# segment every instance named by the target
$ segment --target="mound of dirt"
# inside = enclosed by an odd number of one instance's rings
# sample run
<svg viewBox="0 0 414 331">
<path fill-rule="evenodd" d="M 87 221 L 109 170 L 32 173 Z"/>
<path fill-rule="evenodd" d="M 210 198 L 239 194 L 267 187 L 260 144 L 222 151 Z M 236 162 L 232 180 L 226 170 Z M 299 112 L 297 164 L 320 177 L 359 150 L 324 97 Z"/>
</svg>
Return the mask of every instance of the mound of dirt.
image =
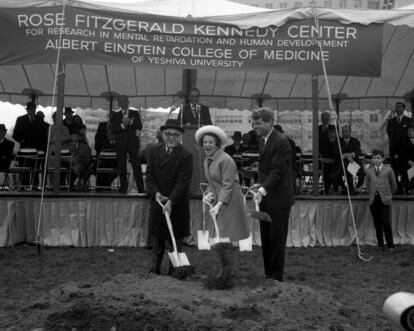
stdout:
<svg viewBox="0 0 414 331">
<path fill-rule="evenodd" d="M 32 305 L 33 309 L 40 310 L 44 307 L 52 308 L 53 312 L 48 314 L 45 326 L 47 330 L 150 330 L 262 330 L 270 329 L 291 330 L 315 329 L 338 330 L 352 329 L 356 327 L 349 324 L 349 316 L 358 312 L 348 312 L 335 300 L 329 292 L 315 291 L 306 286 L 267 280 L 264 285 L 254 289 L 240 287 L 225 291 L 212 291 L 203 289 L 202 283 L 197 279 L 182 281 L 169 277 L 161 276 L 149 276 L 145 279 L 131 274 L 117 276 L 103 283 L 69 283 L 52 290 Z"/>
</svg>

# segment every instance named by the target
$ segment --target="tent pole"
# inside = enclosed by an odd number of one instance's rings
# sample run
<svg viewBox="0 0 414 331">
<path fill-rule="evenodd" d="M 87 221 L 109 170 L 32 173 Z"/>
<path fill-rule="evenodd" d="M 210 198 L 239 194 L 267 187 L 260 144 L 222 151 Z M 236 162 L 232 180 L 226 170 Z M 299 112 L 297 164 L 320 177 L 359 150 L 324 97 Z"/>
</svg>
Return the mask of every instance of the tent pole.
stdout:
<svg viewBox="0 0 414 331">
<path fill-rule="evenodd" d="M 64 95 L 64 85 L 65 81 L 64 66 L 61 62 L 58 63 L 57 72 L 58 77 L 57 80 L 57 96 L 56 119 L 56 130 L 55 153 L 55 158 L 53 182 L 53 188 L 54 192 L 58 192 L 60 188 L 60 172 L 61 150 L 61 135 L 63 123 L 63 117 Z"/>
<path fill-rule="evenodd" d="M 313 126 L 312 130 L 313 134 L 313 149 L 312 147 L 313 153 L 313 179 L 312 188 L 313 196 L 318 196 L 319 194 L 319 141 L 318 118 L 318 87 L 318 75 L 312 75 L 312 100 L 313 122 L 312 120 Z"/>
</svg>

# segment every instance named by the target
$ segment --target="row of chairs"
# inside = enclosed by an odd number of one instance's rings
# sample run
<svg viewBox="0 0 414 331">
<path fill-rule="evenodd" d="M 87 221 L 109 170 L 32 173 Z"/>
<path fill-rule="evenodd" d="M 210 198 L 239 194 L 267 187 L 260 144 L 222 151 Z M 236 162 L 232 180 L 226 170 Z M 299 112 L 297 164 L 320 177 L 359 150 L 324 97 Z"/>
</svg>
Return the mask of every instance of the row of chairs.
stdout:
<svg viewBox="0 0 414 331">
<path fill-rule="evenodd" d="M 0 186 L 1 190 L 15 191 L 13 190 L 24 191 L 31 191 L 40 189 L 45 173 L 45 167 L 47 167 L 45 188 L 49 190 L 53 188 L 54 165 L 54 158 L 52 155 L 46 163 L 45 153 L 34 149 L 21 149 L 11 161 L 10 166 L 6 169 L 0 170 L 1 181 Z M 89 185 L 89 188 L 115 190 L 119 187 L 119 181 L 117 177 L 116 156 L 116 152 L 111 150 L 101 152 L 91 165 L 92 173 L 95 177 L 95 185 Z M 75 179 L 72 169 L 73 164 L 73 160 L 69 150 L 61 150 L 60 175 L 60 189 L 69 191 Z M 103 180 L 106 177 L 114 178 L 110 182 Z"/>
</svg>

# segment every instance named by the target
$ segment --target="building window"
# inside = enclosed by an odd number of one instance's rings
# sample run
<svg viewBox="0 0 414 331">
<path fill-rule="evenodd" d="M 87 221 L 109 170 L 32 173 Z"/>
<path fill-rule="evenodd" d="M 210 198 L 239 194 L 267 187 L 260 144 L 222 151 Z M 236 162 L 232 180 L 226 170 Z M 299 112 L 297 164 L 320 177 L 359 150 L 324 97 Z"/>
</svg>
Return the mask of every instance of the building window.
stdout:
<svg viewBox="0 0 414 331">
<path fill-rule="evenodd" d="M 361 8 L 362 6 L 362 0 L 354 0 L 354 7 L 357 8 Z"/>
<path fill-rule="evenodd" d="M 295 2 L 294 5 L 294 7 L 302 7 L 302 2 Z"/>
<path fill-rule="evenodd" d="M 331 0 L 328 0 L 324 1 L 324 7 L 332 7 L 332 1 Z"/>
<path fill-rule="evenodd" d="M 273 8 L 273 4 L 271 3 L 266 3 L 265 6 L 265 8 L 272 9 Z"/>
<path fill-rule="evenodd" d="M 380 1 L 378 0 L 368 0 L 368 8 L 371 9 L 379 9 L 380 7 Z"/>
<path fill-rule="evenodd" d="M 347 8 L 347 0 L 340 0 L 339 3 L 339 8 Z"/>
<path fill-rule="evenodd" d="M 280 8 L 283 9 L 287 8 L 287 3 L 285 2 L 281 3 L 280 4 Z"/>
</svg>

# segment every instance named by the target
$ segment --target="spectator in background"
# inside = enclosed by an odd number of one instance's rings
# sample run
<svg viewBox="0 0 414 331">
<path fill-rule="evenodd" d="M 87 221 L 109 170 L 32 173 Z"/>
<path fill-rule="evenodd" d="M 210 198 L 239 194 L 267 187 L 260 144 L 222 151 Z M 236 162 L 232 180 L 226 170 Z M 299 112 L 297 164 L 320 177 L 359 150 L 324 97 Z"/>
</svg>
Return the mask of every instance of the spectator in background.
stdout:
<svg viewBox="0 0 414 331">
<path fill-rule="evenodd" d="M 402 140 L 407 136 L 407 128 L 411 121 L 409 117 L 405 116 L 404 113 L 406 107 L 403 102 L 397 102 L 395 105 L 395 110 L 396 116 L 388 120 L 387 127 L 387 133 L 389 141 L 389 151 L 391 162 L 391 166 L 397 178 L 399 174 L 398 170 L 399 154 L 398 154 L 401 144 Z M 403 188 L 399 187 L 397 192 L 401 193 L 402 189 Z"/>
<path fill-rule="evenodd" d="M 49 131 L 49 127 L 50 127 L 49 123 L 45 122 L 45 116 L 43 112 L 41 111 L 37 111 L 35 115 L 37 121 L 38 120 L 40 122 L 41 128 L 41 137 L 42 141 L 39 142 L 41 151 L 46 151 L 47 147 Z"/>
<path fill-rule="evenodd" d="M 5 138 L 7 131 L 7 130 L 4 124 L 0 124 L 0 172 L 4 172 L 8 170 L 13 156 L 14 142 L 13 142 Z"/>
<path fill-rule="evenodd" d="M 248 132 L 249 138 L 249 150 L 259 151 L 259 138 L 255 130 L 253 129 Z"/>
<path fill-rule="evenodd" d="M 72 119 L 73 123 L 74 123 L 73 128 L 74 131 L 70 134 L 73 134 L 75 131 L 80 133 L 82 139 L 85 143 L 89 145 L 89 141 L 87 137 L 87 128 L 82 119 L 79 115 L 74 115 Z"/>
<path fill-rule="evenodd" d="M 333 193 L 339 193 L 339 186 L 341 183 L 342 173 L 341 158 L 340 160 L 339 142 L 336 135 L 336 127 L 332 125 L 328 127 L 328 140 L 324 142 L 323 150 L 324 148 L 323 163 L 323 173 L 325 193 L 328 194 L 332 192 L 331 189 L 333 189 Z"/>
<path fill-rule="evenodd" d="M 232 136 L 233 144 L 230 145 L 225 147 L 224 150 L 224 151 L 232 157 L 232 159 L 235 154 L 240 154 L 245 151 L 245 147 L 242 144 L 242 135 L 240 131 L 235 131 Z"/>
<path fill-rule="evenodd" d="M 127 172 L 127 155 L 128 153 L 131 164 L 138 192 L 141 193 L 145 193 L 141 165 L 138 158 L 139 144 L 139 132 L 142 128 L 142 124 L 140 114 L 138 111 L 129 108 L 129 98 L 125 95 L 120 95 L 118 98 L 118 102 L 119 108 L 112 113 L 110 120 L 111 133 L 115 136 L 115 146 L 117 157 L 118 174 L 120 178 L 120 193 L 127 193 L 128 189 Z"/>
<path fill-rule="evenodd" d="M 399 156 L 399 169 L 402 176 L 402 181 L 406 190 L 410 193 L 412 193 L 414 188 L 414 177 L 410 179 L 408 177 L 407 170 L 414 167 L 414 122 L 410 122 L 407 128 L 407 137 L 403 138 L 401 144 L 398 154 Z"/>
<path fill-rule="evenodd" d="M 330 117 L 330 113 L 326 111 L 321 114 L 321 120 L 322 124 L 319 125 L 319 136 L 318 134 L 319 139 L 318 143 L 319 147 L 319 152 L 323 157 L 324 150 L 323 150 L 326 145 L 327 145 L 327 141 L 329 140 L 328 135 L 328 129 L 333 125 L 331 124 L 330 123 L 331 119 Z"/>
<path fill-rule="evenodd" d="M 274 125 L 274 129 L 283 135 L 288 139 L 290 145 L 291 151 L 292 162 L 291 165 L 291 170 L 292 182 L 294 193 L 295 194 L 297 193 L 296 184 L 296 183 L 299 173 L 300 168 L 299 167 L 299 163 L 296 155 L 297 153 L 298 148 L 295 143 L 293 139 L 284 134 L 284 130 L 282 128 L 279 124 L 275 124 L 277 125 Z"/>
<path fill-rule="evenodd" d="M 74 185 L 73 189 L 77 191 L 86 191 L 88 187 L 88 183 L 90 174 L 92 173 L 91 168 L 91 163 L 92 157 L 91 150 L 87 143 L 83 139 L 81 134 L 79 131 L 75 131 L 71 136 L 72 142 L 70 149 L 72 157 L 72 170 L 74 175 Z"/>
<path fill-rule="evenodd" d="M 361 153 L 361 145 L 360 141 L 356 138 L 351 136 L 351 127 L 348 123 L 342 126 L 342 136 L 340 139 L 342 154 L 344 162 L 345 170 L 351 162 L 356 162 L 360 167 L 362 165 L 358 158 Z M 358 189 L 363 183 L 364 171 L 362 167 L 361 167 L 357 173 L 358 181 L 355 189 L 353 182 L 354 182 L 353 176 L 350 172 L 346 170 L 346 177 L 347 185 L 349 189 L 351 195 L 354 195 Z M 346 188 L 341 192 L 346 195 Z"/>
<path fill-rule="evenodd" d="M 190 89 L 188 98 L 189 102 L 185 104 L 183 108 L 178 115 L 178 120 L 181 125 L 197 125 L 195 126 L 211 125 L 212 123 L 210 115 L 209 108 L 206 106 L 199 104 L 200 93 L 199 89 L 194 87 Z"/>
<path fill-rule="evenodd" d="M 47 139 L 46 133 L 44 129 L 44 125 L 35 114 L 37 106 L 34 102 L 28 102 L 26 106 L 27 114 L 18 117 L 16 120 L 15 126 L 12 138 L 20 144 L 20 149 L 18 154 L 23 155 L 26 149 L 32 149 L 39 151 L 45 152 L 46 149 L 44 143 Z M 34 185 L 33 189 L 37 189 L 38 177 L 34 176 L 32 184 L 29 173 L 22 174 L 20 183 L 25 186 Z M 19 160 L 19 166 L 27 166 L 38 169 L 36 159 L 20 157 Z M 35 152 L 36 156 L 37 152 Z"/>
<path fill-rule="evenodd" d="M 71 107 L 65 107 L 64 109 L 64 113 L 65 117 L 63 121 L 63 125 L 67 127 L 70 135 L 75 131 L 79 129 L 79 124 L 73 121 L 74 112 Z"/>
<path fill-rule="evenodd" d="M 242 140 L 241 145 L 244 150 L 249 150 L 250 144 L 249 146 L 250 142 L 250 135 L 248 133 L 244 133 L 242 136 Z"/>
</svg>

